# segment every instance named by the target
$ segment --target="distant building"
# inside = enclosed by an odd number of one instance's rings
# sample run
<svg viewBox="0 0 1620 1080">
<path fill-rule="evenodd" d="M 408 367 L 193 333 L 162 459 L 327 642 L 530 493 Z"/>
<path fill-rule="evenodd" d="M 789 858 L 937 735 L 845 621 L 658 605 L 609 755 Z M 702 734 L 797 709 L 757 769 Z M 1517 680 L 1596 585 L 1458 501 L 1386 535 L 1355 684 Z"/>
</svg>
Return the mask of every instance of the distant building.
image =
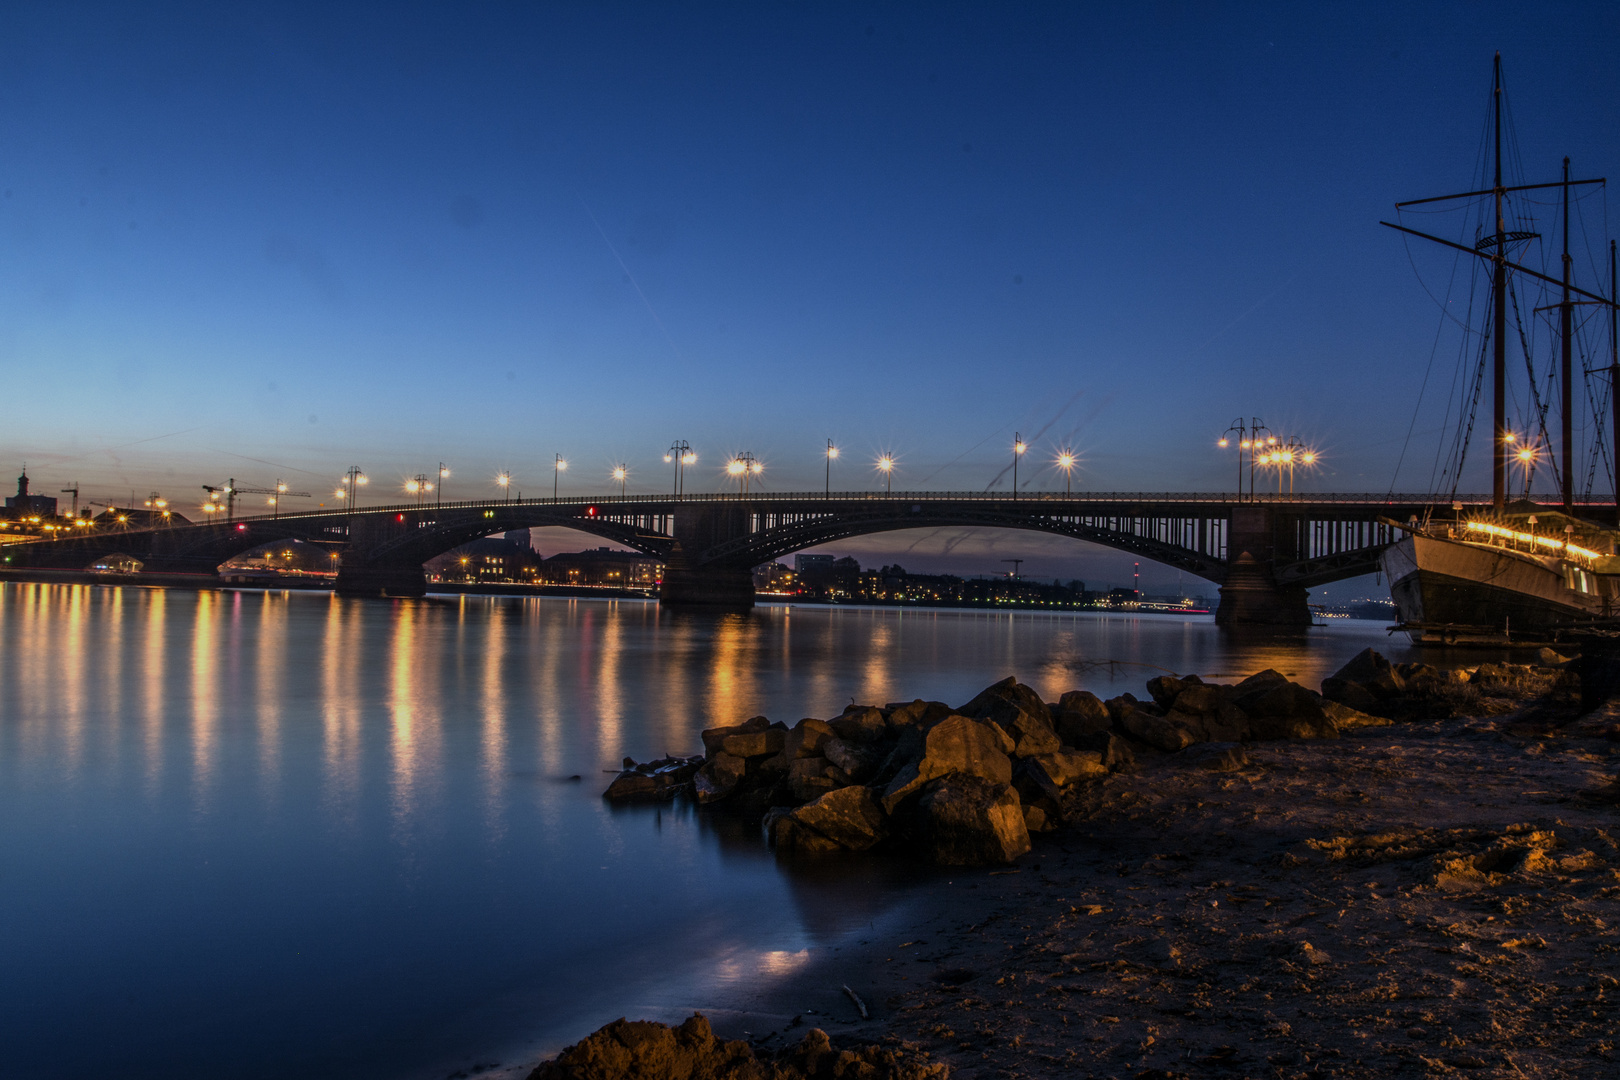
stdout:
<svg viewBox="0 0 1620 1080">
<path fill-rule="evenodd" d="M 430 577 L 441 582 L 466 584 L 536 582 L 538 572 L 538 559 L 527 543 L 519 544 L 509 536 L 504 538 L 484 538 L 472 541 L 427 561 L 425 568 Z"/>
<path fill-rule="evenodd" d="M 802 577 L 820 572 L 830 572 L 834 562 L 834 556 L 823 554 L 801 554 L 796 554 L 794 568 L 796 573 Z"/>
<path fill-rule="evenodd" d="M 46 517 L 54 517 L 57 513 L 57 498 L 38 495 L 31 495 L 28 490 L 30 481 L 25 470 L 18 478 L 18 488 L 16 497 L 7 497 L 6 502 L 9 517 L 20 518 L 33 516 Z"/>
<path fill-rule="evenodd" d="M 662 565 L 658 560 L 639 553 L 604 547 L 575 553 L 561 553 L 541 562 L 541 574 L 545 583 L 563 585 L 649 589 L 655 587 L 662 580 Z"/>
<path fill-rule="evenodd" d="M 792 568 L 782 562 L 771 562 L 755 568 L 753 572 L 754 585 L 757 591 L 780 594 L 794 592 L 796 588 L 797 576 Z"/>
</svg>

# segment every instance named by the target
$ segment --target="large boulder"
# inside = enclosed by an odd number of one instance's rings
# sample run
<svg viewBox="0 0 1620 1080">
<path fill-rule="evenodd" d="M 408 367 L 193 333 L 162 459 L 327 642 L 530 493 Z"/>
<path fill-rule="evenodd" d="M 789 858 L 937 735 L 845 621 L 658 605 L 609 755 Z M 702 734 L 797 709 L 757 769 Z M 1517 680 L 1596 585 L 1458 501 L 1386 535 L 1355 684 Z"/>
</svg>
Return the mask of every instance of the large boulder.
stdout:
<svg viewBox="0 0 1620 1080">
<path fill-rule="evenodd" d="M 884 760 L 884 748 L 866 744 L 852 743 L 836 738 L 826 742 L 822 748 L 827 761 L 838 768 L 855 783 L 863 783 L 873 775 Z"/>
<path fill-rule="evenodd" d="M 1303 686 L 1285 680 L 1262 682 L 1236 701 L 1247 716 L 1250 736 L 1256 740 L 1295 738 L 1338 738 L 1338 730 L 1325 714 L 1316 696 Z"/>
<path fill-rule="evenodd" d="M 694 787 L 696 798 L 700 804 L 706 804 L 726 798 L 736 790 L 746 774 L 747 763 L 745 759 L 716 750 L 694 776 Z"/>
<path fill-rule="evenodd" d="M 1380 703 L 1401 696 L 1406 689 L 1404 680 L 1387 659 L 1368 647 L 1358 654 L 1322 683 L 1322 696 L 1365 712 L 1377 710 Z"/>
<path fill-rule="evenodd" d="M 1030 840 L 1019 797 L 1010 786 L 977 776 L 957 773 L 933 781 L 918 802 L 917 820 L 920 845 L 929 858 L 940 865 L 973 866 L 1007 864 L 1030 850 Z"/>
<path fill-rule="evenodd" d="M 892 813 L 897 806 L 934 779 L 953 774 L 974 775 L 996 784 L 1005 785 L 1011 781 L 1012 765 L 1009 752 L 1013 747 L 1005 735 L 994 726 L 962 716 L 951 716 L 932 727 L 923 737 L 923 752 L 917 760 L 904 766 L 886 788 L 881 800 L 885 810 Z"/>
<path fill-rule="evenodd" d="M 806 830 L 827 838 L 840 848 L 859 851 L 870 849 L 885 838 L 887 827 L 885 816 L 869 788 L 859 786 L 851 786 L 824 793 L 814 801 L 795 809 L 776 819 L 778 831 L 782 821 L 790 821 L 799 834 Z M 794 842 L 803 847 L 805 842 L 796 834 Z"/>
<path fill-rule="evenodd" d="M 629 759 L 625 761 L 626 767 L 604 792 L 604 797 L 613 802 L 662 801 L 670 799 L 694 779 L 704 761 L 701 757 L 686 758 L 667 758 L 638 765 Z"/>
<path fill-rule="evenodd" d="M 812 718 L 807 718 L 802 720 L 785 734 L 782 752 L 789 760 L 823 755 L 822 747 L 827 740 L 837 737 L 831 725 L 824 721 Z"/>
<path fill-rule="evenodd" d="M 942 702 L 915 699 L 913 702 L 887 705 L 885 719 L 891 736 L 902 734 L 906 729 L 917 728 L 926 729 L 939 721 L 952 714 L 952 710 Z"/>
<path fill-rule="evenodd" d="M 790 796 L 799 802 L 809 802 L 834 789 L 839 785 L 827 774 L 831 766 L 828 760 L 822 757 L 796 759 L 790 763 L 785 782 Z"/>
<path fill-rule="evenodd" d="M 1155 716 L 1138 707 L 1125 712 L 1117 722 L 1123 732 L 1154 748 L 1170 752 L 1176 752 L 1200 740 L 1200 733 L 1186 725 L 1161 716 Z"/>
<path fill-rule="evenodd" d="M 1320 704 L 1325 716 L 1341 731 L 1370 727 L 1389 726 L 1393 721 L 1362 712 L 1343 704 L 1324 699 Z"/>
<path fill-rule="evenodd" d="M 783 725 L 771 725 L 761 730 L 735 733 L 722 739 L 720 746 L 722 752 L 741 758 L 751 758 L 777 754 L 784 750 L 786 731 Z"/>
<path fill-rule="evenodd" d="M 1041 717 L 1020 709 L 1012 712 L 1010 716 L 1004 711 L 1000 718 L 987 717 L 986 722 L 993 724 L 1005 734 L 1013 745 L 1011 756 L 1021 758 L 1050 753 L 1061 749 L 1062 741 L 1047 721 Z"/>
<path fill-rule="evenodd" d="M 1155 703 L 1168 711 L 1176 701 L 1180 693 L 1190 684 L 1176 676 L 1164 675 L 1149 679 L 1146 686 Z"/>
<path fill-rule="evenodd" d="M 1050 726 L 1052 721 L 1049 709 L 1036 691 L 1010 676 L 987 688 L 955 712 L 977 719 L 988 719 L 1000 721 L 1003 716 L 1010 718 L 1012 713 L 1022 711 L 1043 720 Z"/>
<path fill-rule="evenodd" d="M 1061 788 L 1084 779 L 1098 779 L 1106 776 L 1109 770 L 1103 759 L 1103 754 L 1095 751 L 1060 750 L 1051 753 L 1029 758 L 1027 764 L 1045 773 L 1055 785 Z"/>
<path fill-rule="evenodd" d="M 1063 694 L 1054 713 L 1054 727 L 1061 740 L 1072 747 L 1081 745 L 1080 740 L 1088 735 L 1107 731 L 1111 723 L 1108 711 L 1100 699 L 1088 691 L 1076 690 Z"/>
<path fill-rule="evenodd" d="M 828 722 L 838 737 L 852 743 L 869 743 L 879 741 L 887 735 L 887 727 L 881 710 L 874 707 L 852 706 L 841 715 L 832 719 Z"/>
<path fill-rule="evenodd" d="M 703 731 L 701 737 L 704 746 L 705 756 L 711 757 L 721 751 L 723 742 L 727 737 L 763 731 L 771 727 L 771 722 L 765 716 L 756 716 L 740 724 L 710 728 Z"/>
<path fill-rule="evenodd" d="M 696 1013 L 676 1029 L 657 1022 L 616 1020 L 531 1071 L 527 1080 L 696 1080 L 702 1078 L 733 1080 L 763 1080 L 772 1074 L 757 1059 L 753 1050 L 745 1041 L 722 1042 L 715 1037 L 707 1020 Z"/>
</svg>

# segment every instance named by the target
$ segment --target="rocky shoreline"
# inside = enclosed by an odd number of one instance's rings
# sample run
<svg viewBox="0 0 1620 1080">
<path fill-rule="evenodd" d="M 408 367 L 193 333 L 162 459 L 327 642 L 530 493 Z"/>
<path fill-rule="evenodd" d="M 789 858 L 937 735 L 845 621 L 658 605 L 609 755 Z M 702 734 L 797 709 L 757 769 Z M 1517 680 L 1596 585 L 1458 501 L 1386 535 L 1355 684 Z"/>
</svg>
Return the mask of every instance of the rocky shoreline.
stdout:
<svg viewBox="0 0 1620 1080">
<path fill-rule="evenodd" d="M 1620 707 L 1581 701 L 1580 663 L 1544 651 L 1533 665 L 1484 664 L 1459 671 L 1390 664 L 1368 650 L 1324 682 L 1319 694 L 1268 671 L 1229 686 L 1170 676 L 1150 680 L 1146 694 L 1101 701 L 1079 690 L 1051 704 L 1007 679 L 957 709 L 926 702 L 862 708 L 790 727 L 760 719 L 704 732 L 705 754 L 625 768 L 613 798 L 694 798 L 715 812 L 758 816 L 764 841 L 795 858 L 857 848 L 950 865 L 991 865 L 932 890 L 905 935 L 804 975 L 823 987 L 841 979 L 872 1006 L 823 1009 L 816 1019 L 846 1047 L 805 1070 L 801 1017 L 751 1024 L 752 1072 L 592 1066 L 566 1052 L 536 1077 L 837 1076 L 1185 1076 L 1401 1075 L 1600 1076 L 1615 1067 L 1614 998 L 1620 995 L 1620 851 L 1612 754 L 1620 734 Z"/>
</svg>

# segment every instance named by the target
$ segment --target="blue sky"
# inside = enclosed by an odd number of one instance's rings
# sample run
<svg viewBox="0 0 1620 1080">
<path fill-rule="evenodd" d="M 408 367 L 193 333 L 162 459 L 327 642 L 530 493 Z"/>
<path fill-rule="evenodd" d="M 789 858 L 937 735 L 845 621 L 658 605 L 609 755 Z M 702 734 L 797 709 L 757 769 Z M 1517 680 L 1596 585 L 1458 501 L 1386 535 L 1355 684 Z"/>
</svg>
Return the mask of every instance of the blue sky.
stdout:
<svg viewBox="0 0 1620 1080">
<path fill-rule="evenodd" d="M 485 495 L 503 467 L 528 494 L 550 488 L 553 453 L 570 459 L 565 488 L 605 490 L 612 465 L 627 463 L 633 490 L 661 490 L 664 447 L 687 438 L 702 456 L 692 486 L 719 491 L 724 458 L 747 449 L 764 461 L 772 491 L 820 487 L 825 439 L 843 447 L 834 486 L 870 489 L 879 452 L 897 455 L 896 486 L 981 491 L 1002 478 L 1014 432 L 1038 437 L 1031 467 L 1066 440 L 1083 456 L 1077 484 L 1096 490 L 1229 490 L 1236 465 L 1213 441 L 1240 414 L 1321 447 L 1324 467 L 1304 482 L 1322 490 L 1387 491 L 1409 426 L 1416 432 L 1399 488 L 1426 487 L 1440 415 L 1412 411 L 1439 321 L 1400 239 L 1377 225 L 1395 200 L 1462 189 L 1472 182 L 1494 50 L 1502 49 L 1526 173 L 1551 179 L 1566 152 L 1582 175 L 1620 174 L 1620 74 L 1612 60 L 1620 13 L 1613 5 L 651 5 L 473 4 L 411 6 L 10 4 L 0 16 L 0 350 L 8 391 L 0 451 L 51 490 L 77 478 L 91 497 L 159 488 L 183 505 L 203 483 L 287 480 L 325 492 L 349 464 L 365 467 L 378 494 L 446 460 L 454 496 Z M 1417 269 L 1442 281 L 1451 263 L 1419 255 Z M 1456 351 L 1440 348 L 1434 377 L 1449 381 Z M 1036 488 L 1062 486 L 1053 470 L 1026 469 Z"/>
</svg>

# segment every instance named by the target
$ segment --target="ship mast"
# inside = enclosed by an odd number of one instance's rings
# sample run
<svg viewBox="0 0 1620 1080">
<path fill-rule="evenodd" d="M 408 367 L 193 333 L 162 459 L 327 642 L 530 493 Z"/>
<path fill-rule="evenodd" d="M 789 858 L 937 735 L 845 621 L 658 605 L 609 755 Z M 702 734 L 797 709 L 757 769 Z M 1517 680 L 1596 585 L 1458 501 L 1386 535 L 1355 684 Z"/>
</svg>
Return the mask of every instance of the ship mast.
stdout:
<svg viewBox="0 0 1620 1080">
<path fill-rule="evenodd" d="M 1509 432 L 1506 419 L 1507 274 L 1509 270 L 1562 288 L 1561 317 L 1562 343 L 1562 494 L 1565 511 L 1573 510 L 1571 369 L 1572 361 L 1571 311 L 1575 303 L 1572 293 L 1609 307 L 1614 327 L 1616 306 L 1620 306 L 1620 292 L 1611 280 L 1611 296 L 1606 297 L 1573 285 L 1568 235 L 1570 187 L 1607 182 L 1603 179 L 1571 180 L 1566 156 L 1562 180 L 1552 183 L 1505 185 L 1502 170 L 1502 117 L 1503 95 L 1500 52 L 1493 60 L 1493 179 L 1491 188 L 1396 203 L 1397 210 L 1416 205 L 1493 196 L 1496 230 L 1471 247 L 1388 221 L 1380 224 L 1490 261 L 1492 268 L 1493 437 L 1492 456 L 1493 504 L 1498 513 L 1506 509 Z M 1508 260 L 1507 245 L 1537 239 L 1539 234 L 1506 228 L 1504 200 L 1508 193 L 1556 187 L 1563 190 L 1564 243 L 1562 280 Z M 1609 370 L 1615 381 L 1615 458 L 1617 515 L 1620 515 L 1620 352 Z M 1611 275 L 1613 279 L 1614 247 L 1611 242 Z"/>
<path fill-rule="evenodd" d="M 1505 509 L 1506 491 L 1508 432 L 1506 425 L 1505 377 L 1506 367 L 1506 232 L 1503 212 L 1504 192 L 1502 177 L 1502 117 L 1501 58 L 1498 50 L 1493 63 L 1494 153 L 1494 173 L 1493 188 L 1496 230 L 1494 241 L 1493 308 L 1493 388 L 1494 428 L 1492 462 L 1493 506 L 1499 513 Z"/>
</svg>

